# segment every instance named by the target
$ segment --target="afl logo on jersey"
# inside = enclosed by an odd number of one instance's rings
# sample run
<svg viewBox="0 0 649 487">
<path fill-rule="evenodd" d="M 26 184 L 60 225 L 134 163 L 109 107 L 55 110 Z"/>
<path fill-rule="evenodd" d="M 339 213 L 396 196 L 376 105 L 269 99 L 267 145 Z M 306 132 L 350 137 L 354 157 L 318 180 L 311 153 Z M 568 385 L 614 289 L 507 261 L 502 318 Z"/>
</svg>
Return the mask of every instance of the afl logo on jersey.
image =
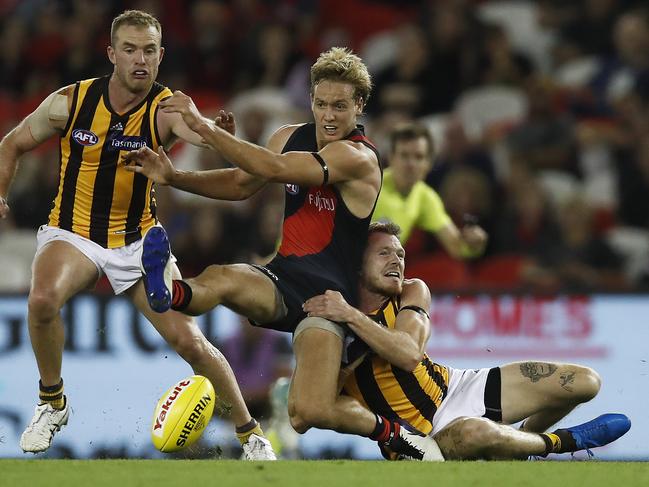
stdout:
<svg viewBox="0 0 649 487">
<path fill-rule="evenodd" d="M 86 146 L 91 146 L 97 144 L 99 140 L 98 136 L 92 132 L 88 130 L 82 129 L 77 129 L 72 132 L 72 137 L 75 141 L 81 145 Z"/>
<path fill-rule="evenodd" d="M 295 195 L 299 193 L 299 185 L 291 184 L 286 184 L 285 186 L 288 193 L 292 195 Z"/>
</svg>

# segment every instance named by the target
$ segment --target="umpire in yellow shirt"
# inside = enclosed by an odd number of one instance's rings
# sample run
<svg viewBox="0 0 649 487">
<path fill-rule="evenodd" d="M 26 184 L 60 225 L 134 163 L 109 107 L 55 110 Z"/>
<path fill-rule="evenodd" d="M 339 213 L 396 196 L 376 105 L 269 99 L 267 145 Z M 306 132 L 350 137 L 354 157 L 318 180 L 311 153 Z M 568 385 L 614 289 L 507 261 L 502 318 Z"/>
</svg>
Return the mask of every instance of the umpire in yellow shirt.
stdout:
<svg viewBox="0 0 649 487">
<path fill-rule="evenodd" d="M 390 146 L 389 167 L 385 170 L 382 187 L 373 216 L 372 221 L 392 221 L 402 228 L 401 240 L 404 247 L 414 227 L 434 233 L 448 254 L 455 258 L 461 259 L 477 257 L 483 253 L 487 242 L 487 234 L 480 226 L 473 224 L 466 224 L 459 230 L 445 210 L 443 202 L 435 190 L 425 183 L 424 179 L 433 166 L 434 144 L 429 131 L 424 125 L 413 123 L 405 123 L 396 127 L 390 134 Z"/>
</svg>

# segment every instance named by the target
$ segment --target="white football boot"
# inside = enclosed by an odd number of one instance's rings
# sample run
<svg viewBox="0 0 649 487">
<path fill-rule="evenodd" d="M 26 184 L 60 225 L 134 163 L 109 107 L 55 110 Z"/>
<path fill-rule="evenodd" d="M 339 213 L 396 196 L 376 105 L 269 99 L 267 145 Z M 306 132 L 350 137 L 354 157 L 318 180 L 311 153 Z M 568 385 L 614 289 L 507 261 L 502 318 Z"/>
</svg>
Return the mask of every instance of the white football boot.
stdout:
<svg viewBox="0 0 649 487">
<path fill-rule="evenodd" d="M 408 425 L 400 425 L 398 433 L 387 442 L 383 443 L 379 442 L 379 446 L 382 454 L 387 460 L 404 460 L 427 461 L 444 461 L 443 455 L 436 441 L 432 438 L 416 430 Z"/>
<path fill-rule="evenodd" d="M 242 459 L 252 461 L 272 461 L 277 459 L 272 447 L 270 441 L 263 437 L 253 434 L 249 438 L 247 442 L 242 445 L 243 451 Z"/>
<path fill-rule="evenodd" d="M 20 442 L 20 446 L 24 452 L 38 453 L 47 450 L 50 446 L 55 433 L 67 424 L 70 412 L 67 399 L 64 395 L 65 407 L 60 410 L 53 408 L 51 404 L 47 403 L 36 406 L 33 418 L 21 436 Z"/>
</svg>

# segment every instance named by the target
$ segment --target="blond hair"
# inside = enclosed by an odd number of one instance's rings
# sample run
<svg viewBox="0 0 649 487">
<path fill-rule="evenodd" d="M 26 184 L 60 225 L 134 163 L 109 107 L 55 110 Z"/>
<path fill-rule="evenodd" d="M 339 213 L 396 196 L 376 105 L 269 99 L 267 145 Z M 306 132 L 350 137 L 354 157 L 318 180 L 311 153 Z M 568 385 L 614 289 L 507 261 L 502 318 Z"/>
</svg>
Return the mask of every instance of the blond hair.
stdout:
<svg viewBox="0 0 649 487">
<path fill-rule="evenodd" d="M 366 67 L 360 58 L 347 48 L 334 47 L 321 54 L 311 68 L 311 94 L 313 95 L 316 86 L 321 82 L 325 80 L 347 83 L 351 84 L 354 88 L 354 100 L 361 100 L 363 105 L 365 105 L 370 95 L 372 86 L 371 77 Z"/>
<path fill-rule="evenodd" d="M 162 28 L 160 23 L 157 18 L 146 12 L 138 10 L 127 10 L 113 19 L 111 27 L 111 45 L 116 45 L 116 33 L 121 26 L 125 25 L 143 27 L 153 27 L 157 30 L 161 38 L 162 34 Z"/>
</svg>

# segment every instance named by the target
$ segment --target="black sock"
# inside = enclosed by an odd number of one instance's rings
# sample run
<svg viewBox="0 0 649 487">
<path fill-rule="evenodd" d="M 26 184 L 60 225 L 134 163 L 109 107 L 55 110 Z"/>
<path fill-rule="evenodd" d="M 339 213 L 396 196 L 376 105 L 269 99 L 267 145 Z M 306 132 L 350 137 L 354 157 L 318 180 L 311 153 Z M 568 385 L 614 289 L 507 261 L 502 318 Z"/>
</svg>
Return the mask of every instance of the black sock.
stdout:
<svg viewBox="0 0 649 487">
<path fill-rule="evenodd" d="M 171 309 L 178 311 L 182 311 L 186 309 L 189 305 L 191 301 L 192 297 L 192 290 L 190 286 L 184 281 L 180 280 L 173 280 L 172 287 L 172 296 Z"/>
<path fill-rule="evenodd" d="M 544 433 L 540 435 L 546 443 L 546 450 L 543 456 L 546 456 L 550 453 L 562 453 L 573 452 L 577 450 L 577 446 L 575 440 L 568 430 L 562 429 L 558 429 L 551 433 Z"/>
<path fill-rule="evenodd" d="M 555 452 L 558 453 L 574 452 L 578 450 L 575 439 L 569 431 L 565 429 L 556 429 L 553 433 L 559 437 L 561 442 L 559 451 Z"/>
</svg>

